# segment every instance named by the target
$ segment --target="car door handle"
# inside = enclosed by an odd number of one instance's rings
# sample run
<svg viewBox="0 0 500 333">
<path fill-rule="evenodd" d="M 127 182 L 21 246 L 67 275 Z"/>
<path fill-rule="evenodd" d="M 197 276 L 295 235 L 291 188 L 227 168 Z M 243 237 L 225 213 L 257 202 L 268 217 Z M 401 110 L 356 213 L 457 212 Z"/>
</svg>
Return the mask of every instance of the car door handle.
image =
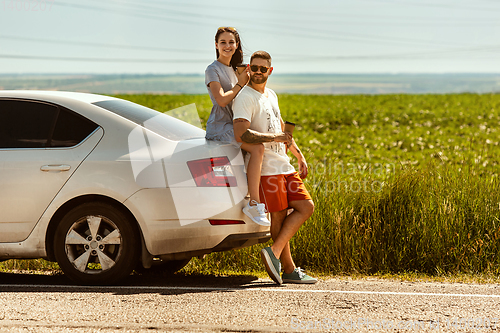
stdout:
<svg viewBox="0 0 500 333">
<path fill-rule="evenodd" d="M 69 165 L 64 165 L 60 164 L 62 165 L 45 165 L 41 166 L 40 170 L 43 171 L 47 172 L 54 171 L 66 171 L 70 170 L 71 166 Z"/>
</svg>

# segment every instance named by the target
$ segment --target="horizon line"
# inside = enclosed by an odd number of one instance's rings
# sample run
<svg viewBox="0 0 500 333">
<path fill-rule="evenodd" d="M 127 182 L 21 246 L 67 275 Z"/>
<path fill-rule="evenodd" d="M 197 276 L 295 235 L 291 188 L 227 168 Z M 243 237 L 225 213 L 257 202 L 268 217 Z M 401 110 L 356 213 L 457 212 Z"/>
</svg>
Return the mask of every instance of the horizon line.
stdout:
<svg viewBox="0 0 500 333">
<path fill-rule="evenodd" d="M 338 72 L 339 73 L 331 72 L 308 72 L 304 73 L 274 73 L 273 76 L 298 75 L 389 75 L 393 76 L 398 75 L 500 75 L 500 72 L 425 72 L 399 72 L 395 73 L 387 72 L 366 72 L 360 73 L 350 72 L 346 73 Z M 126 75 L 135 76 L 139 75 L 156 76 L 204 76 L 204 73 L 80 73 L 76 72 L 56 73 L 47 72 L 41 73 L 31 72 L 25 73 L 0 73 L 0 76 L 4 76 L 13 75 L 17 76 L 28 75 L 96 75 L 106 76 L 119 75 Z"/>
</svg>

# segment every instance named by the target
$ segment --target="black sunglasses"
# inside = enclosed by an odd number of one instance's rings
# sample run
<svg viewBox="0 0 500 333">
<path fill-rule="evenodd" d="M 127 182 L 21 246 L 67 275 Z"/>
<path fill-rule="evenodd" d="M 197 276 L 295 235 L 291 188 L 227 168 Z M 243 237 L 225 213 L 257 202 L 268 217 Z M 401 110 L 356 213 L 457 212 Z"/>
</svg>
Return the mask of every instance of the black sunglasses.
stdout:
<svg viewBox="0 0 500 333">
<path fill-rule="evenodd" d="M 257 72 L 260 68 L 261 73 L 266 73 L 269 69 L 269 67 L 263 66 L 252 65 L 251 64 L 250 69 L 252 72 Z"/>
</svg>

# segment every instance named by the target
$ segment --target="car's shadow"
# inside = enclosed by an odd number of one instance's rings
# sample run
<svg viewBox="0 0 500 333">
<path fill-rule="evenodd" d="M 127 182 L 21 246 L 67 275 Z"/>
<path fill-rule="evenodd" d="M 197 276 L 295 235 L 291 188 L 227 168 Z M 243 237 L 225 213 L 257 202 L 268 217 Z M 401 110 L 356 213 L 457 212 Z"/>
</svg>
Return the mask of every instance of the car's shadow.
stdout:
<svg viewBox="0 0 500 333">
<path fill-rule="evenodd" d="M 156 293 L 168 295 L 177 294 L 196 293 L 219 292 L 233 292 L 238 290 L 260 288 L 265 288 L 278 285 L 268 280 L 262 280 L 253 275 L 235 275 L 227 276 L 205 275 L 194 275 L 181 273 L 171 274 L 155 274 L 131 275 L 117 284 L 110 286 L 80 286 L 75 284 L 68 278 L 62 274 L 56 274 L 48 275 L 21 273 L 0 272 L 0 292 L 77 292 L 125 294 L 133 294 Z"/>
</svg>

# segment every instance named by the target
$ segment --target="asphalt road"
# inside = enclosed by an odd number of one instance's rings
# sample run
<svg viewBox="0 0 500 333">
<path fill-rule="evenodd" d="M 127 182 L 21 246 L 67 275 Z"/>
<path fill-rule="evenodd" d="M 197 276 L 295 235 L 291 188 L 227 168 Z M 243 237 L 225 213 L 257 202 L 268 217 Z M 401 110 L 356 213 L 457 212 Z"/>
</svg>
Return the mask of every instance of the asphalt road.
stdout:
<svg viewBox="0 0 500 333">
<path fill-rule="evenodd" d="M 295 332 L 500 332 L 500 285 L 486 285 L 445 283 L 404 282 L 370 279 L 365 280 L 339 279 L 321 280 L 318 284 L 310 286 L 285 285 L 280 287 L 266 279 L 258 279 L 253 276 L 225 277 L 176 276 L 172 277 L 130 276 L 121 286 L 103 287 L 88 287 L 74 286 L 63 276 L 42 276 L 22 274 L 0 273 L 0 332 Z"/>
</svg>

